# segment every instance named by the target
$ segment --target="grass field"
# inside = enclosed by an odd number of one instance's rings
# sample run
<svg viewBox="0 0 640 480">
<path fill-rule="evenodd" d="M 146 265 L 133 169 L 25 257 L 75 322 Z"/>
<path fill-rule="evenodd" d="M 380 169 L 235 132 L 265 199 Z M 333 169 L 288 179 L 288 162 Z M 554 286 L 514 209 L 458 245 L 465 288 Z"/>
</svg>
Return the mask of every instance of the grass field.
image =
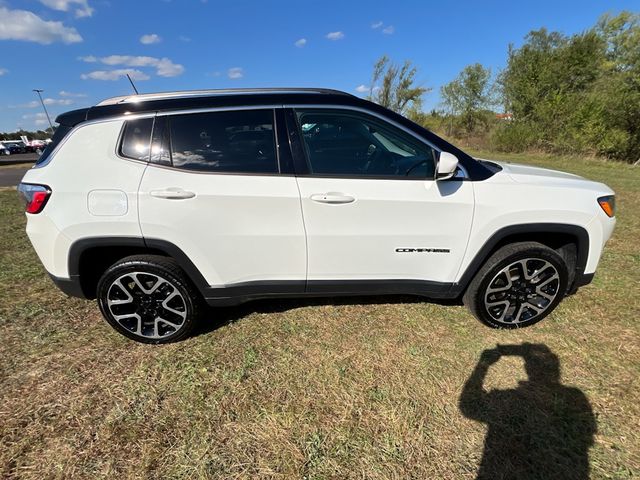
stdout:
<svg viewBox="0 0 640 480">
<path fill-rule="evenodd" d="M 482 478 L 586 478 L 576 465 L 588 461 L 593 479 L 627 479 L 640 477 L 640 168 L 591 160 L 512 155 L 513 160 L 561 169 L 606 182 L 618 195 L 618 224 L 593 283 L 566 301 L 543 323 L 520 331 L 496 331 L 482 326 L 461 307 L 430 304 L 413 298 L 335 299 L 331 301 L 265 301 L 213 312 L 197 336 L 170 346 L 142 346 L 117 335 L 102 319 L 94 303 L 64 297 L 50 282 L 23 233 L 25 221 L 15 191 L 0 191 L 0 478 L 326 478 L 471 479 L 477 476 L 484 455 Z M 545 346 L 532 349 L 560 362 L 562 385 L 528 381 L 521 356 L 505 356 L 487 369 L 491 356 L 481 353 L 499 344 L 520 345 L 526 342 Z M 547 379 L 554 362 L 538 363 L 538 375 Z M 485 374 L 484 387 L 498 394 L 484 398 L 478 388 Z M 501 157 L 479 152 L 485 158 Z"/>
</svg>

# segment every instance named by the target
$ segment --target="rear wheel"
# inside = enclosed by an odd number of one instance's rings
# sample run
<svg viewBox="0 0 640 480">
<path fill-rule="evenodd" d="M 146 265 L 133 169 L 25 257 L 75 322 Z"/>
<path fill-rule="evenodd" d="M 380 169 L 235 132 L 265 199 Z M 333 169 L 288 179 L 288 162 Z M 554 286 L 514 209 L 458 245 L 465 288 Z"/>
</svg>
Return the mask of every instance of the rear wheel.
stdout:
<svg viewBox="0 0 640 480">
<path fill-rule="evenodd" d="M 201 300 L 199 294 L 179 266 L 170 258 L 152 255 L 139 255 L 125 258 L 117 262 L 106 271 L 98 282 L 97 297 L 100 309 L 107 322 L 120 333 L 138 342 L 159 344 L 173 342 L 186 338 L 194 328 L 201 308 Z"/>
<path fill-rule="evenodd" d="M 489 258 L 470 284 L 463 298 L 464 303 L 476 317 L 484 323 L 495 328 L 519 328 L 537 323 L 552 312 L 565 295 L 567 289 L 568 273 L 567 267 L 563 259 L 556 251 L 536 242 L 524 242 L 504 246 Z"/>
</svg>

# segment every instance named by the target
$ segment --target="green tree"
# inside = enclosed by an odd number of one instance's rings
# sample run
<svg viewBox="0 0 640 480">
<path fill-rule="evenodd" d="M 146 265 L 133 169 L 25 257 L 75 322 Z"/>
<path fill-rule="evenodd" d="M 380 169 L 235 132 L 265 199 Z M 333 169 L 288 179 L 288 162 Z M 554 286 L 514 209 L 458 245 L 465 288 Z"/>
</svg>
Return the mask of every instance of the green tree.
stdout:
<svg viewBox="0 0 640 480">
<path fill-rule="evenodd" d="M 467 134 L 473 133 L 479 123 L 486 117 L 485 113 L 494 103 L 493 86 L 491 80 L 491 70 L 484 68 L 479 62 L 465 67 L 453 81 L 441 87 L 441 94 L 444 105 L 452 117 L 458 115 Z"/>
<path fill-rule="evenodd" d="M 374 65 L 369 95 L 369 99 L 400 114 L 409 114 L 416 115 L 420 110 L 422 103 L 422 96 L 432 89 L 414 84 L 417 70 L 408 59 L 401 66 L 397 65 L 384 54 Z"/>
</svg>

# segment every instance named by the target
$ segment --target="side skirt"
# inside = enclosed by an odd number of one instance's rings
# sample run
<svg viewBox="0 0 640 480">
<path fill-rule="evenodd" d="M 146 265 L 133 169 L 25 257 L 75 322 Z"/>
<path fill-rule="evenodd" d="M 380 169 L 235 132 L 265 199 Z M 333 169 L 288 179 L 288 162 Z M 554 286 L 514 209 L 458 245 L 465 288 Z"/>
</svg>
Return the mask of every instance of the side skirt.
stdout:
<svg viewBox="0 0 640 480">
<path fill-rule="evenodd" d="M 203 293 L 208 304 L 214 306 L 222 306 L 235 305 L 258 299 L 276 298 L 359 296 L 392 295 L 396 294 L 415 295 L 433 299 L 445 299 L 454 298 L 458 296 L 452 283 L 444 283 L 414 280 L 312 280 L 307 282 L 301 281 L 283 281 L 273 282 L 265 281 L 249 282 L 221 287 L 208 287 Z"/>
</svg>

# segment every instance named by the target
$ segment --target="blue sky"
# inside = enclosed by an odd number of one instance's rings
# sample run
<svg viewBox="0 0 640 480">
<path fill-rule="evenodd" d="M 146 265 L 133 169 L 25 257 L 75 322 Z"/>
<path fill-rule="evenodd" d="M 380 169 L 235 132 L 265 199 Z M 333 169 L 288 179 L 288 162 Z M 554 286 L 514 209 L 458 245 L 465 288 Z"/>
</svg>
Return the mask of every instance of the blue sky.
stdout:
<svg viewBox="0 0 640 480">
<path fill-rule="evenodd" d="M 52 116 L 67 110 L 94 104 L 104 98 L 132 92 L 123 73 L 132 73 L 141 92 L 207 88 L 280 86 L 318 86 L 336 88 L 358 95 L 357 86 L 368 86 L 373 62 L 384 53 L 399 62 L 410 58 L 418 68 L 418 81 L 434 90 L 424 97 L 426 109 L 439 105 L 438 87 L 452 79 L 467 64 L 479 62 L 496 72 L 505 65 L 508 43 L 520 44 L 529 31 L 543 26 L 569 34 L 589 29 L 604 12 L 639 11 L 639 0 L 579 1 L 406 1 L 382 2 L 349 0 L 314 2 L 275 1 L 153 0 L 0 0 L 0 131 L 41 128 L 46 124 L 32 88 L 42 88 Z"/>
</svg>

